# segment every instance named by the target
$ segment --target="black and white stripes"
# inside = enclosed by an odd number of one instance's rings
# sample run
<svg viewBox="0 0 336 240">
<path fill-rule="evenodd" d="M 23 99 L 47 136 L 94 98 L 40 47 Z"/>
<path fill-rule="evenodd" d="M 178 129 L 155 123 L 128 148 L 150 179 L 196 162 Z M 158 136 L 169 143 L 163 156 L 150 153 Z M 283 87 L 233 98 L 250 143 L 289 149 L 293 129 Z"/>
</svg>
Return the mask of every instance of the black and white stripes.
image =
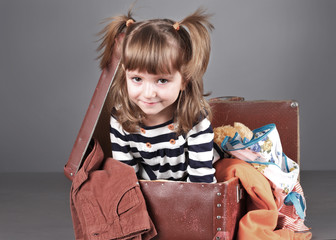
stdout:
<svg viewBox="0 0 336 240">
<path fill-rule="evenodd" d="M 135 134 L 124 131 L 118 121 L 112 115 L 110 123 L 110 135 L 112 147 L 112 154 L 114 159 L 121 161 L 129 165 L 133 166 L 139 178 L 142 179 L 153 180 L 160 179 L 197 182 L 216 182 L 214 175 L 215 171 L 212 165 L 213 161 L 218 159 L 219 156 L 214 148 L 212 127 L 209 120 L 205 118 L 197 124 L 185 135 L 179 135 L 178 137 L 174 131 L 175 126 L 172 120 L 166 123 L 153 127 L 145 127 L 141 128 L 141 132 Z"/>
</svg>

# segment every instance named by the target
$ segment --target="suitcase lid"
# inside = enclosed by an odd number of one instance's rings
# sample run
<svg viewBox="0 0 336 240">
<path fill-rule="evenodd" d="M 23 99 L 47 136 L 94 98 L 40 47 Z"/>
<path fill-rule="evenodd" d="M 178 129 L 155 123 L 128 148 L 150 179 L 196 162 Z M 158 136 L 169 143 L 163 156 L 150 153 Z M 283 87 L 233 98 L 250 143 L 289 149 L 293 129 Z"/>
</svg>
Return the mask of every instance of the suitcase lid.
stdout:
<svg viewBox="0 0 336 240">
<path fill-rule="evenodd" d="M 112 61 L 109 69 L 104 69 L 102 72 L 92 97 L 90 103 L 79 131 L 74 144 L 67 163 L 64 168 L 64 175 L 71 180 L 78 171 L 90 148 L 90 142 L 93 137 L 97 139 L 102 146 L 105 156 L 111 156 L 111 153 L 109 141 L 109 121 L 110 115 L 109 111 L 112 100 L 110 98 L 109 91 L 113 80 L 118 70 L 119 62 L 117 61 Z"/>
</svg>

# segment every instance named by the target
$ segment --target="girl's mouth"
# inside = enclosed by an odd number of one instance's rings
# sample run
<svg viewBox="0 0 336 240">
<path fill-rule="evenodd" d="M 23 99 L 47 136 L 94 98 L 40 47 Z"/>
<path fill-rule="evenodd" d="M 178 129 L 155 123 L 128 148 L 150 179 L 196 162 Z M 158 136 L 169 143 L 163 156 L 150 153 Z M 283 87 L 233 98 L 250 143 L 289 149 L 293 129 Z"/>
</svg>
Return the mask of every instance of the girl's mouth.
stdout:
<svg viewBox="0 0 336 240">
<path fill-rule="evenodd" d="M 158 103 L 158 101 L 149 102 L 147 101 L 142 101 L 143 104 L 150 106 L 152 106 Z"/>
</svg>

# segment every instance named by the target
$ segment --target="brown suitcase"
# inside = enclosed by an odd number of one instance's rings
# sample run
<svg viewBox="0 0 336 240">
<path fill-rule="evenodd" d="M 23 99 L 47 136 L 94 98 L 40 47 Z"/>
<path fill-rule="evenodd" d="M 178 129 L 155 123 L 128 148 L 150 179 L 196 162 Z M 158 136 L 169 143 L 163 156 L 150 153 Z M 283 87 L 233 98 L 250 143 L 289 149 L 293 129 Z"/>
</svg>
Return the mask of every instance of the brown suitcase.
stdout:
<svg viewBox="0 0 336 240">
<path fill-rule="evenodd" d="M 166 240 L 177 239 L 181 240 L 185 239 L 202 240 L 212 239 L 221 240 L 235 239 L 239 220 L 245 213 L 246 194 L 242 188 L 238 179 L 236 178 L 222 183 L 210 184 L 163 181 L 140 181 L 141 189 L 146 200 L 147 208 L 159 235 L 155 239 Z M 217 98 L 210 101 L 214 113 L 213 128 L 225 124 L 231 124 L 236 121 L 243 123 L 252 129 L 271 123 L 275 123 L 280 134 L 285 154 L 295 161 L 299 162 L 299 147 L 298 104 L 294 101 L 289 100 L 279 101 L 245 101 L 241 98 L 232 98 L 228 100 L 221 98 Z M 65 174 L 71 181 L 90 150 L 90 140 L 95 137 L 101 145 L 106 157 L 111 157 L 109 134 L 110 105 L 112 101 L 109 91 L 115 72 L 118 63 L 113 62 L 110 69 L 104 69 L 98 83 L 67 163 L 64 169 Z"/>
<path fill-rule="evenodd" d="M 279 133 L 284 153 L 295 162 L 300 163 L 299 122 L 299 110 L 298 103 L 294 100 L 266 100 L 244 101 L 244 98 L 240 97 L 218 97 L 210 100 L 210 105 L 212 106 L 214 117 L 212 121 L 212 126 L 217 127 L 225 124 L 229 124 L 233 125 L 234 122 L 239 122 L 243 123 L 251 129 L 255 129 L 274 122 Z"/>
</svg>

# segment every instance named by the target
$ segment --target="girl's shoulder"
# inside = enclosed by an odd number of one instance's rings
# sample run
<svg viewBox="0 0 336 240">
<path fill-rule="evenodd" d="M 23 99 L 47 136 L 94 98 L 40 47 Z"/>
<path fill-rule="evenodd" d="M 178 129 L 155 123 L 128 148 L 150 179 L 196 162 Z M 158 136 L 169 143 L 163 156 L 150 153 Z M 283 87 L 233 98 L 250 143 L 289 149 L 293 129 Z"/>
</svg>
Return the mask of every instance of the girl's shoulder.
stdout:
<svg viewBox="0 0 336 240">
<path fill-rule="evenodd" d="M 202 111 L 199 115 L 198 120 L 194 123 L 193 127 L 206 126 L 204 125 L 209 126 L 207 125 L 211 126 L 211 121 L 210 121 L 208 112 L 205 109 L 203 113 Z"/>
<path fill-rule="evenodd" d="M 193 127 L 187 134 L 187 136 L 190 136 L 208 133 L 213 133 L 213 132 L 210 120 L 206 117 L 208 116 L 203 116 L 203 117 L 199 119 L 200 120 L 196 122 Z"/>
</svg>

